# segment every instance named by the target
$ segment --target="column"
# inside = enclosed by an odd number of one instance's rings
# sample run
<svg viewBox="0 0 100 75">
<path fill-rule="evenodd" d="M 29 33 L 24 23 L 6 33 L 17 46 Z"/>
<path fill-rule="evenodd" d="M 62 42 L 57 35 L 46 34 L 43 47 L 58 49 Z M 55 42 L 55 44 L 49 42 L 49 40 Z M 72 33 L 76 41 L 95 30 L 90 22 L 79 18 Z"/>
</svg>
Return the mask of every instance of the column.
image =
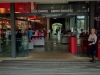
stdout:
<svg viewBox="0 0 100 75">
<path fill-rule="evenodd" d="M 31 2 L 31 12 L 32 12 L 37 9 L 37 3 L 35 2 Z"/>
<path fill-rule="evenodd" d="M 89 17 L 90 21 L 89 27 L 92 28 L 94 27 L 94 23 L 95 13 L 95 2 L 91 1 L 90 4 L 90 14 L 89 12 L 90 18 Z"/>
<path fill-rule="evenodd" d="M 11 35 L 12 33 L 11 40 L 11 46 L 12 52 L 11 53 L 12 57 L 16 57 L 16 29 L 15 20 L 15 16 L 14 11 L 15 13 L 15 8 L 14 3 L 11 3 L 10 10 L 11 15 L 10 13 L 11 21 Z"/>
<path fill-rule="evenodd" d="M 48 41 L 50 34 L 49 36 L 50 24 L 50 18 L 47 18 L 47 39 Z"/>
</svg>

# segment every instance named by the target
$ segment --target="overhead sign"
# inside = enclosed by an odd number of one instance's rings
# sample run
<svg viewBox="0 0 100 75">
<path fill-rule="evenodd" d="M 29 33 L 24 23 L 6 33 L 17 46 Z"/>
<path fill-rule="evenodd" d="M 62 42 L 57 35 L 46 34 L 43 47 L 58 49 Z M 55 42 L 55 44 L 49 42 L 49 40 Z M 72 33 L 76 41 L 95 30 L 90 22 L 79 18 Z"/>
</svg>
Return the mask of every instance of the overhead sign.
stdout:
<svg viewBox="0 0 100 75">
<path fill-rule="evenodd" d="M 33 13 L 64 13 L 73 12 L 73 9 L 64 9 L 66 10 L 62 9 L 57 9 L 59 10 L 33 10 L 32 14 Z"/>
<path fill-rule="evenodd" d="M 59 14 L 54 14 L 50 13 L 52 14 L 48 13 L 50 14 L 41 14 L 41 16 L 46 17 L 61 17 L 63 15 L 58 13 Z"/>
</svg>

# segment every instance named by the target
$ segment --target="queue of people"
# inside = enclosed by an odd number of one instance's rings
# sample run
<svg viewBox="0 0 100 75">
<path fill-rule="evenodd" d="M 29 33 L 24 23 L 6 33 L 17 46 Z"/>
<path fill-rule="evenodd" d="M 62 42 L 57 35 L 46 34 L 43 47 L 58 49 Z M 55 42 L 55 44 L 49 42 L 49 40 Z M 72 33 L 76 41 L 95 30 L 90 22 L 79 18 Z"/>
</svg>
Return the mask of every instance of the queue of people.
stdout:
<svg viewBox="0 0 100 75">
<path fill-rule="evenodd" d="M 24 31 L 20 30 L 20 29 L 16 31 L 16 49 L 18 54 L 22 47 L 24 47 L 22 48 L 26 50 L 27 49 L 32 50 L 30 49 L 34 49 L 34 39 L 41 39 L 42 36 L 44 38 L 45 37 L 44 34 L 45 32 L 42 30 L 32 30 L 30 27 L 29 29 Z M 23 39 L 24 39 L 24 40 L 23 41 Z"/>
</svg>

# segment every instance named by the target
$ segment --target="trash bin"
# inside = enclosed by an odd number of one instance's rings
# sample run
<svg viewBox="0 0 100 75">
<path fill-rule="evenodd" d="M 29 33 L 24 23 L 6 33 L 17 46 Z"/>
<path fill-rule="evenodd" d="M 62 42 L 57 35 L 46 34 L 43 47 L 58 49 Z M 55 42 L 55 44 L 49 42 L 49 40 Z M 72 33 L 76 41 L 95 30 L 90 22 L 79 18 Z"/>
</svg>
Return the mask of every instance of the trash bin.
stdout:
<svg viewBox="0 0 100 75">
<path fill-rule="evenodd" d="M 70 52 L 75 55 L 77 54 L 77 38 L 75 36 L 71 36 L 70 39 Z"/>
<path fill-rule="evenodd" d="M 97 56 L 100 60 L 100 39 L 98 42 L 98 50 L 97 53 L 98 51 Z"/>
</svg>

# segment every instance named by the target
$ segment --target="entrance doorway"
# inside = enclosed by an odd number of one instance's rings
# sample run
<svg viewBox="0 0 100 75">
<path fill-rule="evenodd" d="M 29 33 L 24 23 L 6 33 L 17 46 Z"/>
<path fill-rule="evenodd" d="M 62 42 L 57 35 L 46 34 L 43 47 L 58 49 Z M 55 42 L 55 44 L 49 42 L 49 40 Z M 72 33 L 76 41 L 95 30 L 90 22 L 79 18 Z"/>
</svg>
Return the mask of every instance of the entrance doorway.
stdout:
<svg viewBox="0 0 100 75">
<path fill-rule="evenodd" d="M 51 18 L 50 20 L 50 24 L 51 36 L 50 38 L 53 38 L 58 39 L 58 42 L 62 41 L 61 40 L 61 32 L 64 28 L 65 30 L 65 18 Z"/>
<path fill-rule="evenodd" d="M 52 37 L 53 39 L 57 39 L 58 42 L 60 42 L 61 38 L 61 32 L 62 24 L 60 23 L 55 23 L 53 24 L 52 25 Z"/>
<path fill-rule="evenodd" d="M 50 25 L 49 23 L 50 27 L 49 25 L 50 29 L 49 27 L 50 31 L 50 40 L 49 38 L 46 42 L 46 50 L 45 48 L 46 51 L 55 52 L 67 52 L 67 46 L 65 44 L 61 44 L 62 34 L 62 30 L 65 29 L 65 18 L 50 18 L 50 23 L 49 21 Z"/>
</svg>

